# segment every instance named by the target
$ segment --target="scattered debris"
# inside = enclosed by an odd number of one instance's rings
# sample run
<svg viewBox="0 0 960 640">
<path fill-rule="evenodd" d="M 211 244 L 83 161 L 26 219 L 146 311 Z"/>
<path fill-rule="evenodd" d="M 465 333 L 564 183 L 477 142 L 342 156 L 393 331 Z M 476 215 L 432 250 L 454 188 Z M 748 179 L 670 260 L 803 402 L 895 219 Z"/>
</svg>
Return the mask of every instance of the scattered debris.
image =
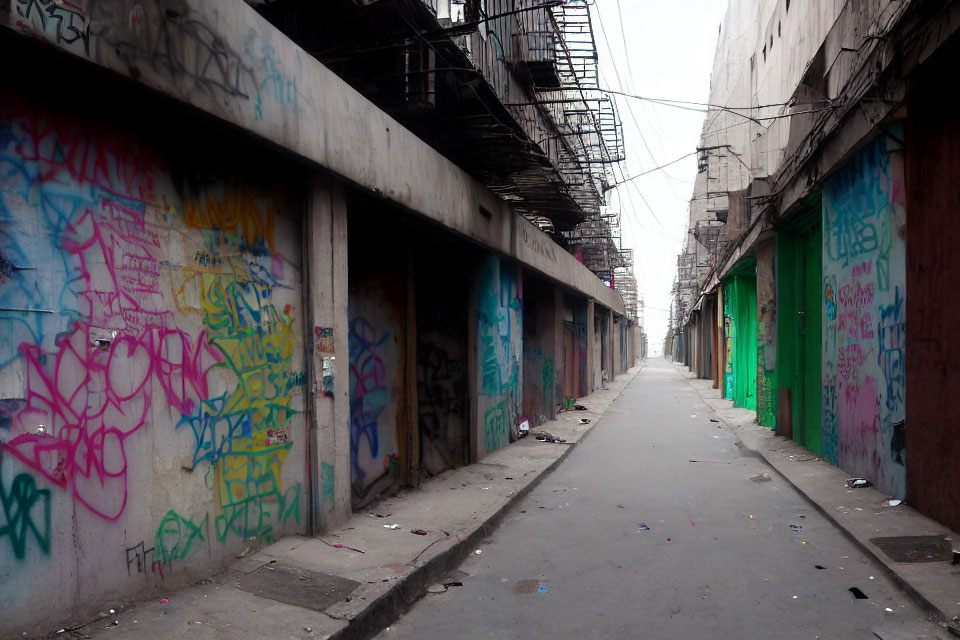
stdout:
<svg viewBox="0 0 960 640">
<path fill-rule="evenodd" d="M 578 420 L 578 423 L 584 425 L 589 424 L 591 420 L 588 418 L 582 418 Z"/>
<path fill-rule="evenodd" d="M 710 418 L 709 421 L 713 423 L 719 423 L 719 421 L 718 419 Z"/>
<path fill-rule="evenodd" d="M 424 536 L 428 535 L 428 531 L 421 529 L 415 529 L 410 532 L 416 535 Z"/>
<path fill-rule="evenodd" d="M 587 407 L 577 404 L 575 406 L 574 404 L 574 409 L 578 411 L 583 411 L 587 410 Z"/>
<path fill-rule="evenodd" d="M 854 596 L 857 599 L 868 599 L 868 596 L 861 591 L 858 587 L 852 587 L 848 589 Z"/>
<path fill-rule="evenodd" d="M 890 507 L 894 507 L 899 506 L 902 502 L 902 500 L 896 499 L 889 499 L 891 500 L 884 501 L 881 506 Z"/>
<path fill-rule="evenodd" d="M 114 614 L 116 613 L 115 609 L 110 609 L 109 612 L 110 614 Z"/>
<path fill-rule="evenodd" d="M 639 530 L 642 531 L 648 531 L 651 529 L 644 523 L 640 523 L 639 526 Z"/>
<path fill-rule="evenodd" d="M 383 525 L 383 527 L 389 529 L 393 530 L 397 530 L 401 528 L 402 527 L 398 524 L 394 524 L 390 525 Z"/>
<path fill-rule="evenodd" d="M 540 586 L 539 584 L 538 592 L 541 593 L 546 593 L 548 592 L 548 588 L 545 584 L 541 584 Z"/>
<path fill-rule="evenodd" d="M 851 478 L 846 481 L 845 486 L 849 488 L 866 488 L 872 486 L 869 480 L 862 478 Z"/>
<path fill-rule="evenodd" d="M 444 582 L 443 585 L 445 588 L 454 587 L 462 587 L 463 583 L 460 581 L 447 581 L 449 582 Z"/>
<path fill-rule="evenodd" d="M 478 549 L 475 552 L 476 555 L 480 555 L 482 552 L 482 550 Z"/>
<path fill-rule="evenodd" d="M 564 439 L 559 438 L 545 431 L 539 431 L 533 433 L 536 440 L 543 442 L 549 442 L 553 443 L 564 444 L 568 442 Z"/>
<path fill-rule="evenodd" d="M 757 483 L 772 481 L 772 477 L 768 473 L 764 472 L 750 478 L 753 481 Z"/>
<path fill-rule="evenodd" d="M 304 627 L 304 631 L 308 633 L 312 633 L 313 629 L 310 627 Z"/>
<path fill-rule="evenodd" d="M 527 436 L 530 431 L 530 422 L 528 418 L 523 418 L 518 425 L 518 431 L 517 435 L 519 439 Z"/>
<path fill-rule="evenodd" d="M 891 608 L 888 607 L 884 609 L 886 610 L 884 611 L 888 612 L 892 612 L 895 611 Z"/>
<path fill-rule="evenodd" d="M 324 540 L 318 538 L 321 542 L 331 547 L 341 549 L 346 549 L 357 552 L 363 554 L 365 553 L 365 551 L 342 544 L 338 543 L 331 543 Z"/>
<path fill-rule="evenodd" d="M 748 518 L 752 520 L 756 518 L 754 516 L 753 514 L 748 514 Z"/>
<path fill-rule="evenodd" d="M 818 570 L 824 570 L 827 568 L 821 565 L 815 565 L 815 568 Z"/>
<path fill-rule="evenodd" d="M 792 523 L 788 525 L 794 532 L 798 532 L 802 529 L 802 525 Z"/>
</svg>

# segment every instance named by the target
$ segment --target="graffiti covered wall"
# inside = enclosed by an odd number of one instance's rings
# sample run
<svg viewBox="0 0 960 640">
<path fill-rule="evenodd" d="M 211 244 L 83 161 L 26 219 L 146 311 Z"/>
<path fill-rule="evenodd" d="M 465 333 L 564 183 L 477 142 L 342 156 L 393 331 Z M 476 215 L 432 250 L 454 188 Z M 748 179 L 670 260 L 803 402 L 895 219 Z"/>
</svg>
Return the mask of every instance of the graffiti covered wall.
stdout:
<svg viewBox="0 0 960 640">
<path fill-rule="evenodd" d="M 523 305 L 523 370 L 522 415 L 529 419 L 532 427 L 540 425 L 555 417 L 559 398 L 557 394 L 556 347 L 557 319 L 556 298 L 553 286 L 528 278 L 525 282 Z"/>
<path fill-rule="evenodd" d="M 478 379 L 479 383 L 478 404 L 481 434 L 481 453 L 487 453 L 509 443 L 512 430 L 520 415 L 522 404 L 521 362 L 523 357 L 522 332 L 523 302 L 522 273 L 519 267 L 496 256 L 490 256 L 481 261 L 478 274 L 477 319 Z"/>
<path fill-rule="evenodd" d="M 349 383 L 352 502 L 356 509 L 399 481 L 399 444 L 400 422 L 404 417 L 403 392 L 405 352 L 405 324 L 407 287 L 406 254 L 387 244 L 358 232 L 350 234 L 349 296 L 348 305 L 350 379 Z"/>
<path fill-rule="evenodd" d="M 842 173 L 828 183 L 823 199 L 823 416 L 823 443 L 836 443 L 838 465 L 851 474 L 869 478 L 877 487 L 902 499 L 905 495 L 904 371 L 905 315 L 905 242 L 900 231 L 905 223 L 902 152 L 893 148 L 893 140 L 882 136 L 856 155 Z"/>
<path fill-rule="evenodd" d="M 0 328 L 0 570 L 7 610 L 33 614 L 40 593 L 46 619 L 62 617 L 82 598 L 86 602 L 147 590 L 176 575 L 203 571 L 247 548 L 305 529 L 300 500 L 304 478 L 303 366 L 298 221 L 281 191 L 269 182 L 226 169 L 230 164 L 217 157 L 217 171 L 182 161 L 176 151 L 147 141 L 150 137 L 65 113 L 20 94 L 0 95 Z M 98 577 L 82 585 L 78 575 Z"/>
</svg>

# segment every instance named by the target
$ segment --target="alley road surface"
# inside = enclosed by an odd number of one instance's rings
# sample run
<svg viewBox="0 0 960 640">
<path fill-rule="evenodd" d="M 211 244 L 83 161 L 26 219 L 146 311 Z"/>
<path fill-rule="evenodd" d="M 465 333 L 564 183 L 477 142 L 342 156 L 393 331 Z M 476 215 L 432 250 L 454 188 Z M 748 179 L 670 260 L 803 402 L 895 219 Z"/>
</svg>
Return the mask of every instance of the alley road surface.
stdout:
<svg viewBox="0 0 960 640">
<path fill-rule="evenodd" d="M 388 640 L 487 638 L 535 640 L 544 638 L 663 639 L 868 639 L 946 638 L 949 634 L 937 626 L 865 556 L 758 456 L 739 449 L 733 435 L 727 431 L 669 361 L 652 359 L 572 454 L 530 494 L 518 502 L 501 527 L 451 577 L 464 585 L 423 599 L 378 638 Z M 856 599 L 851 588 L 859 588 L 867 599 Z"/>
</svg>

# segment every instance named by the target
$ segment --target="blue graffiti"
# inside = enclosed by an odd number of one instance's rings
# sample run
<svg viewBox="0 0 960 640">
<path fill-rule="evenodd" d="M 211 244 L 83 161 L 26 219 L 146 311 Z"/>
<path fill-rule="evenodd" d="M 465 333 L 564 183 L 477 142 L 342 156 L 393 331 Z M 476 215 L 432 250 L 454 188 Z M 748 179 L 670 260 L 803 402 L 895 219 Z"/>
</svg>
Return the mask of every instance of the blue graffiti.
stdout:
<svg viewBox="0 0 960 640">
<path fill-rule="evenodd" d="M 363 484 L 369 472 L 361 466 L 359 453 L 363 442 L 367 446 L 373 459 L 379 458 L 379 418 L 390 400 L 390 392 L 386 385 L 386 366 L 376 351 L 392 336 L 388 331 L 378 336 L 378 332 L 365 318 L 355 318 L 350 323 L 349 329 L 350 393 L 350 422 L 352 477 L 355 487 Z"/>
<path fill-rule="evenodd" d="M 905 323 L 903 315 L 904 307 L 904 300 L 899 286 L 895 288 L 894 301 L 892 305 L 879 307 L 881 317 L 877 327 L 877 335 L 879 346 L 877 359 L 886 379 L 887 389 L 885 405 L 890 412 L 895 412 L 903 407 L 905 384 L 904 353 L 906 334 Z"/>
</svg>

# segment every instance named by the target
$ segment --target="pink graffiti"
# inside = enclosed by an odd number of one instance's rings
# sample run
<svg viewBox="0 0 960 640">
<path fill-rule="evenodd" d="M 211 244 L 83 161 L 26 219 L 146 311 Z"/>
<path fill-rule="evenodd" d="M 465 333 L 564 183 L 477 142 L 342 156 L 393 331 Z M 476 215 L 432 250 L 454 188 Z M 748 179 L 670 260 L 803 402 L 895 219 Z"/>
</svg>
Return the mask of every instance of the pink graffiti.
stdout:
<svg viewBox="0 0 960 640">
<path fill-rule="evenodd" d="M 845 382 L 855 381 L 859 379 L 859 372 L 865 360 L 865 355 L 860 344 L 851 344 L 839 348 L 838 353 L 837 378 Z"/>
<path fill-rule="evenodd" d="M 60 488 L 71 491 L 76 499 L 94 514 L 109 520 L 116 520 L 124 510 L 127 496 L 125 440 L 144 425 L 154 397 L 153 381 L 164 390 L 167 404 L 183 414 L 189 413 L 199 401 L 209 397 L 205 373 L 221 357 L 208 344 L 203 333 L 193 344 L 184 332 L 151 327 L 137 337 L 120 335 L 111 341 L 97 337 L 102 333 L 79 321 L 73 333 L 61 343 L 52 368 L 46 361 L 48 357 L 36 345 L 22 344 L 20 350 L 25 359 L 27 382 L 26 407 L 13 418 L 10 429 L 17 435 L 2 445 L 5 449 Z"/>
<path fill-rule="evenodd" d="M 47 186 L 58 185 L 71 188 L 81 185 L 91 186 L 129 198 L 144 200 L 152 196 L 154 185 L 152 174 L 159 163 L 138 141 L 137 136 L 127 136 L 100 130 L 77 118 L 65 118 L 58 114 L 35 108 L 21 98 L 5 96 L 0 107 L 0 121 L 16 123 L 14 134 L 19 141 L 15 148 L 17 155 L 24 161 L 37 163 L 39 181 Z"/>
<path fill-rule="evenodd" d="M 839 463 L 847 472 L 872 478 L 875 484 L 882 484 L 881 478 L 884 474 L 884 456 L 880 453 L 882 439 L 878 407 L 876 379 L 866 375 L 860 384 L 845 383 L 841 381 L 838 383 L 839 439 Z"/>
<path fill-rule="evenodd" d="M 851 283 L 841 286 L 838 293 L 839 311 L 838 329 L 841 333 L 846 332 L 849 340 L 860 340 L 871 339 L 875 336 L 871 310 L 874 299 L 874 282 L 861 282 L 864 278 L 869 277 L 872 269 L 871 263 L 867 262 L 854 267 L 852 271 L 853 278 Z"/>
<path fill-rule="evenodd" d="M 73 323 L 73 332 L 59 339 L 54 361 L 36 345 L 24 343 L 19 346 L 26 366 L 26 406 L 11 420 L 12 437 L 2 447 L 61 489 L 70 491 L 78 502 L 100 517 L 113 521 L 123 513 L 127 499 L 127 462 L 125 441 L 145 424 L 155 397 L 182 415 L 192 414 L 200 402 L 209 398 L 206 372 L 223 358 L 202 333 L 196 340 L 174 326 L 171 312 L 166 310 L 160 288 L 160 239 L 137 210 L 101 196 L 98 210 L 85 209 L 71 220 L 60 248 L 77 259 L 85 288 L 78 298 L 90 306 L 79 310 L 86 320 Z M 154 384 L 164 393 L 154 396 Z"/>
</svg>

